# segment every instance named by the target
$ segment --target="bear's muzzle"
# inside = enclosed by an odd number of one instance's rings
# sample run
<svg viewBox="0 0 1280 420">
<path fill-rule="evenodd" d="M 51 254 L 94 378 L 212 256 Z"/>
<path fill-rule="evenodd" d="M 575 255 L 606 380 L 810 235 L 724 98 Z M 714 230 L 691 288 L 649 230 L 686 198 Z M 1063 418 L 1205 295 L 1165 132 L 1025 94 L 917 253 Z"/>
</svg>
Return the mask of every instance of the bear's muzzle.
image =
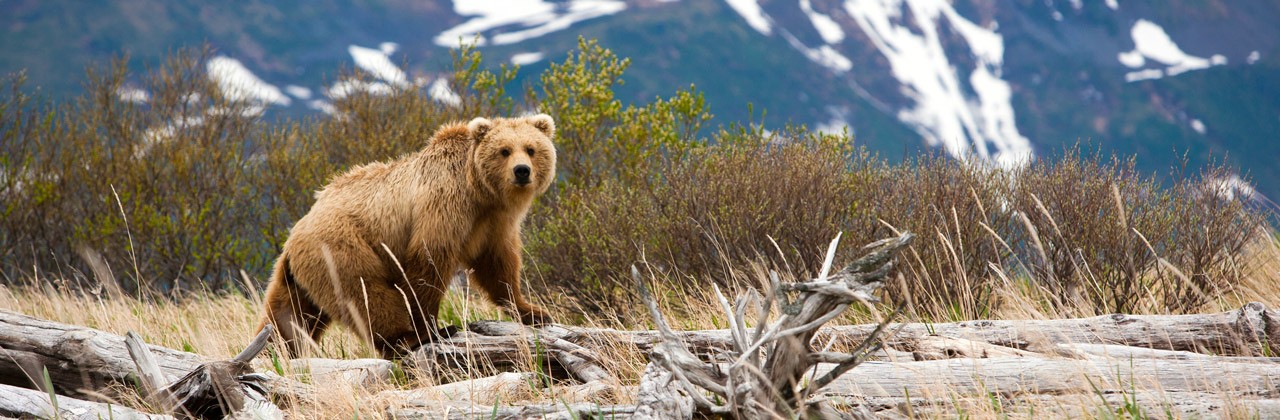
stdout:
<svg viewBox="0 0 1280 420">
<path fill-rule="evenodd" d="M 531 181 L 531 168 L 527 165 L 522 164 L 515 166 L 514 171 L 515 183 L 520 186 L 528 185 Z"/>
</svg>

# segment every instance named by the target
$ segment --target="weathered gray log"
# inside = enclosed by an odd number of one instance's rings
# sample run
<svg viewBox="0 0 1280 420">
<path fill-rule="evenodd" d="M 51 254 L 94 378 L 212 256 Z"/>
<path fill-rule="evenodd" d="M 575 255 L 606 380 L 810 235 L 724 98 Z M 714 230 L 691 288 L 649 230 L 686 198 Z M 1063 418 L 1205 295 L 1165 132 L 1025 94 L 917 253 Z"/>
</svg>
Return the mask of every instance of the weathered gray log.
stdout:
<svg viewBox="0 0 1280 420">
<path fill-rule="evenodd" d="M 1204 354 L 1235 356 L 1261 356 L 1280 345 L 1280 313 L 1259 302 L 1252 302 L 1237 310 L 1211 314 L 1171 315 L 1132 315 L 1114 314 L 1087 318 L 1043 320 L 985 320 L 930 324 L 905 324 L 889 345 L 907 343 L 931 335 L 969 339 L 1009 347 L 1033 351 L 1042 346 L 1051 346 L 1061 343 L 1114 344 L 1163 350 L 1186 351 Z M 866 324 L 825 328 L 817 338 L 823 342 L 833 337 L 846 345 L 857 343 L 874 328 Z"/>
<path fill-rule="evenodd" d="M 1089 393 L 1096 389 L 1119 392 L 1134 389 L 1158 389 L 1166 391 L 1214 392 L 1232 395 L 1273 395 L 1280 387 L 1280 364 L 1234 362 L 1214 360 L 1120 359 L 1051 359 L 1020 357 L 1003 357 L 986 359 L 955 359 L 903 362 L 867 362 L 841 376 L 821 392 L 826 395 L 903 397 L 910 396 L 948 395 L 975 396 L 989 393 L 1042 394 Z M 818 376 L 831 369 L 833 365 L 823 364 L 816 369 Z"/>
<path fill-rule="evenodd" d="M 461 381 L 429 387 L 407 390 L 387 390 L 379 393 L 379 399 L 400 402 L 403 406 L 412 407 L 430 406 L 431 401 L 472 402 L 482 404 L 487 404 L 499 399 L 505 400 L 513 395 L 532 394 L 532 385 L 538 382 L 537 374 L 530 372 L 507 372 L 492 376 Z"/>
<path fill-rule="evenodd" d="M 39 378 L 41 370 L 47 367 L 56 392 L 61 395 L 85 397 L 83 390 L 99 390 L 112 383 L 128 383 L 125 378 L 134 373 L 135 366 L 128 353 L 123 336 L 83 327 L 43 320 L 7 311 L 0 310 L 0 383 L 22 387 L 33 387 L 32 378 Z M 182 376 L 207 360 L 195 354 L 154 346 L 146 346 L 153 354 L 162 373 L 171 378 Z"/>
<path fill-rule="evenodd" d="M 692 418 L 694 407 L 693 399 L 682 390 L 673 373 L 664 369 L 653 363 L 649 363 L 643 372 L 636 398 L 637 409 L 632 418 L 638 420 L 651 420 L 685 419 Z"/>
<path fill-rule="evenodd" d="M 388 360 L 370 358 L 356 359 L 301 358 L 287 361 L 293 372 L 301 372 L 310 376 L 313 382 L 321 382 L 334 379 L 358 386 L 367 386 L 386 383 L 392 380 L 394 363 Z M 262 371 L 271 369 L 269 362 L 264 360 L 254 366 L 255 370 Z"/>
<path fill-rule="evenodd" d="M 965 339 L 940 336 L 926 336 L 916 341 L 908 348 L 901 348 L 897 349 L 911 355 L 911 360 L 935 360 L 957 358 L 1027 357 L 1046 357 L 1044 355 L 1013 348 L 995 345 L 984 342 Z"/>
<path fill-rule="evenodd" d="M 506 406 L 477 405 L 465 403 L 433 402 L 419 406 L 395 408 L 386 411 L 387 417 L 406 420 L 419 419 L 496 419 L 500 420 L 519 419 L 573 420 L 587 418 L 624 419 L 630 417 L 638 408 L 633 405 L 602 405 L 582 403 L 574 404 L 541 404 Z"/>
<path fill-rule="evenodd" d="M 1263 363 L 1280 364 L 1280 357 L 1215 356 L 1185 351 L 1165 350 L 1110 344 L 1065 343 L 1056 345 L 1062 354 L 1068 354 L 1080 358 L 1095 357 L 1107 359 L 1117 359 L 1121 360 L 1138 359 L 1201 360 L 1208 360 L 1224 362 L 1257 363 Z"/>
<path fill-rule="evenodd" d="M 1039 394 L 1005 395 L 970 397 L 942 396 L 880 397 L 862 397 L 834 398 L 830 400 L 841 411 L 864 411 L 881 418 L 943 418 L 954 417 L 962 410 L 973 417 L 1062 418 L 1125 417 L 1115 415 L 1121 408 L 1136 407 L 1144 416 L 1152 418 L 1280 418 L 1280 399 L 1235 396 L 1212 393 L 1174 391 L 1170 392 L 1139 390 L 1135 392 L 1113 392 L 1052 395 Z"/>
<path fill-rule="evenodd" d="M 145 413 L 124 406 L 82 400 L 60 395 L 51 398 L 48 392 L 0 384 L 0 417 L 31 418 L 56 418 L 74 420 L 118 419 L 123 420 L 151 420 L 174 419 L 170 416 Z"/>
<path fill-rule="evenodd" d="M 88 399 L 111 384 L 132 385 L 137 366 L 130 356 L 123 336 L 90 328 L 48 321 L 0 309 L 0 384 L 31 388 L 39 388 L 42 371 L 47 368 L 55 392 L 60 395 Z M 159 371 L 158 376 L 166 378 L 180 378 L 210 360 L 196 354 L 145 344 Z M 309 400 L 313 392 L 308 385 L 274 375 L 261 375 L 261 382 L 271 395 L 288 401 Z"/>
<path fill-rule="evenodd" d="M 945 323 L 915 323 L 895 324 L 896 334 L 886 345 L 893 350 L 911 352 L 921 341 L 933 336 L 964 339 L 1035 352 L 1052 353 L 1057 345 L 1069 343 L 1118 345 L 1160 350 L 1181 351 L 1212 355 L 1251 357 L 1265 355 L 1264 349 L 1280 348 L 1280 312 L 1253 301 L 1240 309 L 1220 313 L 1180 315 L 1107 315 L 1085 318 L 1038 320 L 982 320 Z M 471 324 L 470 329 L 481 328 L 495 333 L 486 335 L 457 336 L 443 341 L 453 349 L 471 345 L 471 355 L 501 362 L 522 358 L 527 361 L 526 339 L 496 333 L 502 331 L 515 331 L 522 328 L 518 323 L 483 321 Z M 633 346 L 645 354 L 661 341 L 660 333 L 652 330 L 633 331 L 597 328 L 563 327 L 568 332 L 560 338 L 587 348 L 620 344 Z M 696 354 L 707 357 L 722 353 L 733 345 L 730 331 L 726 330 L 674 331 L 680 341 Z M 852 346 L 866 338 L 876 325 L 865 324 L 828 326 L 820 329 L 815 340 L 824 343 L 833 338 L 837 345 Z M 457 358 L 444 351 L 442 358 Z"/>
<path fill-rule="evenodd" d="M 447 367 L 467 372 L 478 367 L 500 370 L 518 370 L 535 359 L 534 350 L 541 349 L 547 357 L 553 375 L 567 376 L 586 384 L 597 382 L 605 386 L 615 386 L 621 382 L 601 366 L 600 357 L 591 349 L 563 338 L 574 334 L 574 327 L 550 325 L 535 329 L 514 323 L 487 321 L 471 323 L 466 330 L 455 333 L 451 337 L 423 345 L 404 360 L 406 365 L 432 371 L 437 367 Z"/>
</svg>

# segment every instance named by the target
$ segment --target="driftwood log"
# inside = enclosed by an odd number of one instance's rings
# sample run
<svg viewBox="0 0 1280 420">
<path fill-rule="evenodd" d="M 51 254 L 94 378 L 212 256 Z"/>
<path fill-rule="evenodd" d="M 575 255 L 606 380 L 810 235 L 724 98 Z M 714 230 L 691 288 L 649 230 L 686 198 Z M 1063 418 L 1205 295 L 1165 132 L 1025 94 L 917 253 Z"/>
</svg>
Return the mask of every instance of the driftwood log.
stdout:
<svg viewBox="0 0 1280 420">
<path fill-rule="evenodd" d="M 21 388 L 39 389 L 47 403 L 50 397 L 47 382 L 58 397 L 93 404 L 112 386 L 133 387 L 135 377 L 145 396 L 164 411 L 174 411 L 189 417 L 221 417 L 223 405 L 235 409 L 249 407 L 272 413 L 273 406 L 262 403 L 267 396 L 286 401 L 307 401 L 313 393 L 309 386 L 274 374 L 249 374 L 247 362 L 259 353 L 266 344 L 267 334 L 260 334 L 242 354 L 229 361 L 212 361 L 195 354 L 146 344 L 134 334 L 129 338 L 90 328 L 63 324 L 0 310 L 0 384 Z M 244 393 L 233 393 L 229 383 L 255 394 L 246 402 Z M 118 407 L 100 406 L 104 415 L 114 413 Z"/>
<path fill-rule="evenodd" d="M 1115 399 L 1136 388 L 1150 407 L 1170 406 L 1171 412 L 1194 416 L 1213 415 L 1231 407 L 1224 398 L 1261 413 L 1280 413 L 1279 359 L 1260 355 L 1275 342 L 1276 311 L 1252 302 L 1237 311 L 1195 315 L 1111 315 L 1078 319 L 973 321 L 933 324 L 901 323 L 876 358 L 843 375 L 817 394 L 876 412 L 914 407 L 945 413 L 957 397 L 938 395 L 940 391 L 1004 395 L 1006 404 L 1067 401 L 1072 398 Z M 0 311 L 0 380 L 7 384 L 1 416 L 38 417 L 49 411 L 7 411 L 27 400 L 29 410 L 48 410 L 48 392 L 39 389 L 46 367 L 61 409 L 84 408 L 129 419 L 129 410 L 92 401 L 105 384 L 133 383 L 128 377 L 137 371 L 121 336 L 81 327 L 71 326 Z M 442 341 L 458 349 L 451 361 L 510 360 L 512 369 L 530 359 L 531 336 L 539 333 L 512 323 L 474 322 L 471 337 L 487 345 L 469 344 L 465 335 Z M 659 332 L 560 327 L 550 335 L 588 350 L 605 345 L 630 345 L 647 353 L 659 339 Z M 147 345 L 165 379 L 171 381 L 207 362 L 201 356 Z M 721 354 L 733 340 L 727 330 L 674 332 L 681 343 L 700 355 Z M 667 394 L 649 392 L 654 401 L 671 402 L 679 413 L 692 405 L 691 396 L 667 378 L 647 372 L 639 384 Z M 862 341 L 875 326 L 833 326 L 820 329 L 813 342 L 825 344 L 832 339 L 847 346 Z M 572 407 L 582 413 L 593 410 L 653 415 L 643 407 L 578 405 Z M 475 401 L 479 406 L 457 403 L 449 415 L 492 411 L 492 401 Z M 1164 389 L 1175 403 L 1185 396 L 1201 403 L 1174 404 L 1144 393 L 1143 389 Z M 428 408 L 437 401 L 397 408 L 399 414 L 442 413 Z M 302 361 L 310 366 L 346 365 L 337 361 Z M 500 407 L 499 413 L 519 414 L 523 408 Z M 276 395 L 306 395 L 306 391 L 275 391 Z M 64 418 L 75 418 L 73 411 L 62 411 Z M 824 372 L 831 365 L 821 364 L 817 372 Z M 1094 395 L 1096 386 L 1103 396 Z"/>
<path fill-rule="evenodd" d="M 602 367 L 599 356 L 593 349 L 566 339 L 575 334 L 570 327 L 550 325 L 534 329 L 515 323 L 483 321 L 470 324 L 467 329 L 456 333 L 448 339 L 425 344 L 405 359 L 406 366 L 428 372 L 447 367 L 467 372 L 482 366 L 484 370 L 510 370 L 528 366 L 540 351 L 546 358 L 552 375 L 574 380 L 603 390 L 620 384 L 619 380 Z"/>
<path fill-rule="evenodd" d="M 1138 315 L 1116 314 L 1073 319 L 1025 320 L 981 320 L 946 323 L 906 323 L 893 325 L 896 333 L 885 342 L 887 352 L 928 359 L 937 358 L 928 347 L 939 338 L 956 339 L 988 344 L 1001 351 L 1025 351 L 1074 357 L 1090 352 L 1146 353 L 1148 358 L 1160 351 L 1172 351 L 1164 357 L 1216 357 L 1225 356 L 1254 358 L 1271 355 L 1267 349 L 1280 349 L 1280 312 L 1259 302 L 1252 302 L 1237 310 L 1208 314 L 1170 315 Z M 515 322 L 478 321 L 467 326 L 469 331 L 434 344 L 436 351 L 419 353 L 414 356 L 420 364 L 454 368 L 472 367 L 479 362 L 490 363 L 500 370 L 511 369 L 529 360 L 532 332 Z M 555 337 L 588 349 L 604 346 L 627 345 L 642 353 L 649 353 L 663 339 L 657 330 L 624 330 L 562 326 L 556 326 L 560 332 Z M 672 331 L 676 337 L 694 353 L 708 360 L 732 347 L 731 330 Z M 836 325 L 819 329 L 813 341 L 825 344 L 831 341 L 837 347 L 853 348 L 871 335 L 877 325 Z M 946 357 L 969 357 L 982 355 L 965 353 Z"/>
<path fill-rule="evenodd" d="M 798 365 L 811 366 L 782 384 L 816 384 L 844 361 L 870 358 L 810 393 L 795 386 L 794 400 L 772 399 L 769 414 L 806 403 L 809 414 L 818 409 L 884 416 L 924 416 L 968 413 L 1032 413 L 1074 417 L 1098 415 L 1084 410 L 1134 408 L 1154 417 L 1280 417 L 1280 360 L 1272 352 L 1280 342 L 1280 313 L 1256 301 L 1231 312 L 1190 315 L 1109 315 L 1078 319 L 969 321 L 953 323 L 829 326 L 799 334 L 785 345 L 812 354 Z M 703 388 L 686 386 L 691 371 L 703 372 L 713 388 L 743 389 L 744 380 L 726 387 L 734 363 L 756 346 L 762 366 L 783 340 L 759 340 L 793 328 L 755 319 L 757 328 L 746 328 L 744 313 L 759 313 L 764 301 L 722 300 L 734 329 L 701 331 L 625 331 L 552 325 L 534 329 L 507 322 L 481 321 L 414 354 L 405 365 L 467 374 L 488 369 L 517 372 L 415 390 L 388 391 L 375 401 L 396 401 L 385 413 L 402 418 L 467 418 L 580 417 L 687 418 L 717 405 L 727 412 L 727 397 L 716 403 Z M 122 336 L 0 311 L 0 418 L 173 418 L 104 403 L 101 394 L 108 386 L 141 384 L 146 394 L 157 391 L 209 361 L 197 355 L 134 342 L 134 353 L 151 356 L 155 368 L 138 368 Z M 291 360 L 314 376 L 329 372 L 356 384 L 389 381 L 390 361 Z M 656 354 L 639 379 L 618 380 L 601 363 L 601 349 L 619 350 L 616 346 L 630 346 L 638 354 Z M 558 403 L 527 401 L 513 405 L 496 396 L 529 391 L 546 379 L 528 371 L 535 360 L 546 362 L 550 375 L 570 381 L 556 385 Z M 311 400 L 311 389 L 297 382 L 264 373 L 261 388 L 282 401 Z M 614 405 L 606 393 L 635 394 L 634 404 Z M 806 298 L 796 298 L 787 316 L 799 322 Z M 678 374 L 662 364 L 677 357 L 691 367 Z M 786 286 L 792 296 L 816 287 Z M 844 354 L 814 351 L 826 347 L 854 351 Z M 877 329 L 895 333 L 872 341 Z M 206 370 L 196 377 L 228 376 Z"/>
<path fill-rule="evenodd" d="M 856 412 L 884 418 L 956 418 L 958 413 L 966 413 L 975 418 L 1171 418 L 1194 419 L 1239 418 L 1261 419 L 1280 418 L 1280 399 L 1261 397 L 1226 398 L 1214 393 L 1167 391 L 1148 391 L 1139 389 L 1135 392 L 1109 392 L 1054 395 L 1050 394 L 988 395 L 973 397 L 958 396 L 938 397 L 853 397 L 830 400 L 841 412 Z M 1117 414 L 1128 411 L 1132 417 Z"/>
<path fill-rule="evenodd" d="M 135 373 L 135 365 L 126 349 L 124 337 L 90 328 L 58 323 L 0 310 L 0 384 L 29 388 L 38 386 L 43 371 L 46 367 L 56 394 L 80 398 L 91 397 L 85 391 L 99 391 L 112 384 L 125 384 L 127 377 Z M 181 377 L 201 364 L 209 361 L 195 354 L 154 346 L 146 346 L 153 355 L 161 373 L 169 378 Z"/>
<path fill-rule="evenodd" d="M 150 420 L 173 419 L 171 416 L 146 413 L 118 405 L 88 401 L 60 395 L 51 397 L 49 392 L 0 384 L 0 417 L 82 420 L 116 419 L 125 420 Z"/>
</svg>

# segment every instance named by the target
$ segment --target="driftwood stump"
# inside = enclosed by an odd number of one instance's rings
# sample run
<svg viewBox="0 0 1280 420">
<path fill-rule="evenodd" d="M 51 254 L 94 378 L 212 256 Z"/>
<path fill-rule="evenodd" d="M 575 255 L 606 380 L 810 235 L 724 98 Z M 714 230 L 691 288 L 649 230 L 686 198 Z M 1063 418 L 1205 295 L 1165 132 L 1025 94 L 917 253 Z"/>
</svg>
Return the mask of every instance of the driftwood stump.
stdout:
<svg viewBox="0 0 1280 420">
<path fill-rule="evenodd" d="M 163 412 L 176 414 L 179 418 L 220 419 L 232 416 L 244 416 L 257 419 L 283 419 L 283 413 L 268 397 L 271 378 L 251 372 L 250 363 L 266 346 L 273 331 L 272 325 L 267 325 L 242 352 L 230 360 L 202 364 L 170 384 L 140 337 L 131 331 L 127 334 L 126 345 L 138 371 L 145 398 Z"/>
</svg>

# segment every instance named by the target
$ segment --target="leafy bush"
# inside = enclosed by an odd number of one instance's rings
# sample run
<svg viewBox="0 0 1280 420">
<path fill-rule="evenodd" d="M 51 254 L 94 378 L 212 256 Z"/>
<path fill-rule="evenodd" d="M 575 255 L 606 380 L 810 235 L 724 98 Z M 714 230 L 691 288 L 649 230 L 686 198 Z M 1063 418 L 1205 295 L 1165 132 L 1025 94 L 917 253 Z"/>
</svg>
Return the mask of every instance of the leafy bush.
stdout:
<svg viewBox="0 0 1280 420">
<path fill-rule="evenodd" d="M 770 131 L 753 123 L 706 130 L 711 113 L 693 86 L 645 104 L 622 104 L 613 94 L 629 63 L 593 41 L 581 40 L 577 50 L 542 74 L 537 85 L 524 87 L 519 101 L 507 92 L 517 68 L 487 69 L 474 48 L 456 50 L 449 85 L 461 101 L 451 105 L 432 98 L 423 85 L 399 86 L 384 96 L 358 92 L 334 102 L 335 118 L 264 121 L 255 105 L 226 98 L 201 72 L 202 52 L 181 54 L 140 80 L 153 97 L 145 105 L 119 101 L 117 93 L 132 79 L 121 61 L 89 72 L 88 92 L 67 104 L 52 105 L 25 94 L 18 75 L 0 102 L 0 259 L 6 280 L 64 278 L 81 287 L 120 283 L 129 292 L 222 288 L 239 283 L 239 270 L 263 279 L 292 223 L 309 210 L 313 192 L 346 167 L 416 151 L 443 122 L 536 109 L 557 119 L 560 179 L 537 204 L 525 225 L 526 273 L 535 292 L 583 311 L 608 312 L 633 305 L 629 266 L 642 262 L 661 274 L 666 290 L 697 292 L 713 282 L 725 287 L 754 287 L 733 273 L 741 267 L 771 267 L 798 275 L 813 275 L 828 241 L 842 231 L 846 243 L 863 244 L 906 229 L 920 236 L 899 262 L 899 280 L 887 288 L 889 301 L 907 302 L 918 315 L 934 318 L 987 318 L 1003 303 L 1002 290 L 1025 290 L 1048 309 L 1072 312 L 1193 311 L 1233 288 L 1244 274 L 1246 248 L 1265 231 L 1261 216 L 1242 202 L 1216 193 L 1209 182 L 1227 174 L 1219 167 L 1166 181 L 1136 173 L 1132 161 L 1073 154 L 1014 170 L 991 168 L 931 154 L 892 165 L 856 146 L 846 134 L 820 134 L 797 125 Z M 839 262 L 858 250 L 845 245 Z M 367 74 L 342 76 L 369 81 Z"/>
</svg>

